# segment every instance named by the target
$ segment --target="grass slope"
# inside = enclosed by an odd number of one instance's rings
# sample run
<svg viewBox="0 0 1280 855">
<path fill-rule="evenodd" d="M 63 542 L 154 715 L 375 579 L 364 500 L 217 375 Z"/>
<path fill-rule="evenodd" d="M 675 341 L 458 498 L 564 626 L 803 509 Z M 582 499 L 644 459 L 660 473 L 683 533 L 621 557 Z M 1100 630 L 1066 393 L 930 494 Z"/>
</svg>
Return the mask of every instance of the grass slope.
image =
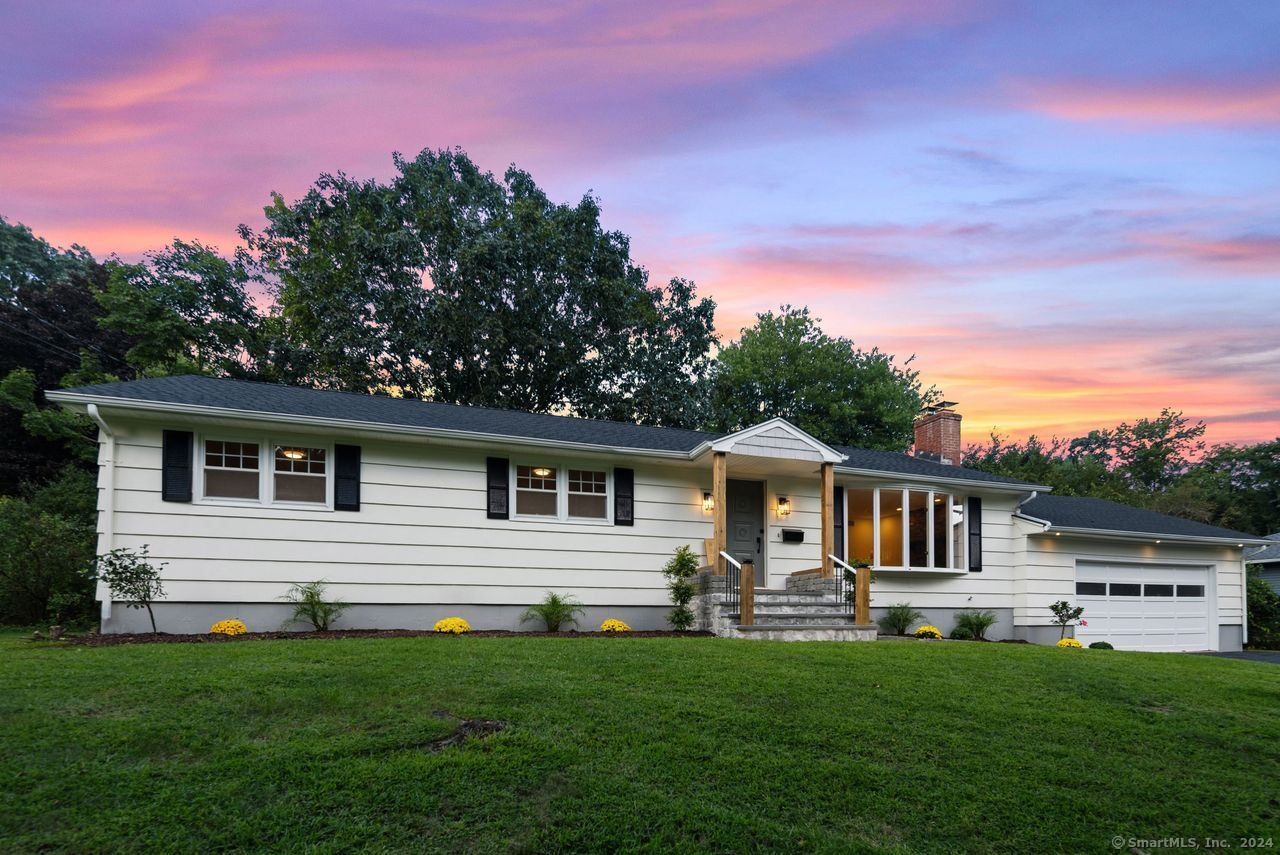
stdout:
<svg viewBox="0 0 1280 855">
<path fill-rule="evenodd" d="M 1280 670 L 1271 665 L 1197 657 L 955 643 L 785 644 L 711 639 L 553 639 L 431 638 L 82 648 L 32 644 L 9 637 L 0 644 L 0 719 L 5 737 L 0 758 L 0 849 L 7 852 L 468 850 L 472 851 L 1111 851 L 1111 837 L 1280 835 Z M 505 732 L 435 754 L 422 748 L 457 725 L 437 712 L 508 721 Z"/>
</svg>

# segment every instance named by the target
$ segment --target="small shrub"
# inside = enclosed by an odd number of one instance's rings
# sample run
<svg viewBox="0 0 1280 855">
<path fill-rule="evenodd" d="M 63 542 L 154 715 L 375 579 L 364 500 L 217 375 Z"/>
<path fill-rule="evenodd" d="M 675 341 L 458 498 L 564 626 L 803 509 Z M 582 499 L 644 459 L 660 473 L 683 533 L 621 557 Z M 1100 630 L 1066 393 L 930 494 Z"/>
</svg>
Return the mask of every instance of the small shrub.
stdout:
<svg viewBox="0 0 1280 855">
<path fill-rule="evenodd" d="M 974 636 L 972 631 L 963 626 L 956 626 L 949 637 L 954 640 L 973 640 Z"/>
<path fill-rule="evenodd" d="M 294 610 L 286 624 L 304 621 L 311 624 L 315 631 L 328 631 L 330 627 L 349 607 L 345 602 L 325 600 L 326 583 L 323 579 L 308 583 L 295 583 L 282 598 L 294 604 Z"/>
<path fill-rule="evenodd" d="M 942 634 L 937 627 L 930 625 L 926 625 L 917 629 L 913 635 L 918 639 L 934 639 L 939 640 L 943 638 Z"/>
<path fill-rule="evenodd" d="M 1280 650 L 1280 597 L 1262 577 L 1259 565 L 1250 565 L 1247 572 L 1247 605 L 1248 647 L 1252 649 L 1263 649 Z"/>
<path fill-rule="evenodd" d="M 699 567 L 699 560 L 688 545 L 682 545 L 676 549 L 675 553 L 662 569 L 663 575 L 667 578 L 670 597 L 674 607 L 668 615 L 668 621 L 674 629 L 681 631 L 689 629 L 695 623 L 695 616 L 688 605 L 696 592 L 692 580 L 697 574 Z"/>
<path fill-rule="evenodd" d="M 1083 646 L 1081 642 L 1073 638 L 1063 638 L 1056 643 L 1056 647 L 1062 648 L 1081 649 Z"/>
<path fill-rule="evenodd" d="M 925 616 L 907 603 L 898 603 L 889 606 L 885 615 L 880 621 L 881 626 L 899 636 L 906 635 L 911 625 Z"/>
<path fill-rule="evenodd" d="M 460 617 L 450 617 L 437 621 L 432 629 L 438 633 L 447 633 L 457 635 L 470 632 L 471 628 L 468 622 Z"/>
<path fill-rule="evenodd" d="M 1064 600 L 1055 602 L 1051 604 L 1050 608 L 1054 616 L 1054 622 L 1060 626 L 1060 638 L 1065 638 L 1065 631 L 1068 625 L 1080 618 L 1084 611 L 1083 607 L 1074 607 L 1068 602 Z"/>
<path fill-rule="evenodd" d="M 154 634 L 157 630 L 152 606 L 154 600 L 164 595 L 160 574 L 160 570 L 165 564 L 154 566 L 149 561 L 148 547 L 144 545 L 136 554 L 125 548 L 119 548 L 97 558 L 97 576 L 107 584 L 115 598 L 122 600 L 127 608 L 146 608 Z"/>
<path fill-rule="evenodd" d="M 210 634 L 218 634 L 232 636 L 243 634 L 247 631 L 246 625 L 242 622 L 236 619 L 226 619 L 217 622 L 212 625 L 210 629 Z"/>
<path fill-rule="evenodd" d="M 563 624 L 570 623 L 577 627 L 577 616 L 585 612 L 580 602 L 571 595 L 560 595 L 549 591 L 542 602 L 529 607 L 521 616 L 521 623 L 539 619 L 544 623 L 548 632 L 558 632 Z"/>
<path fill-rule="evenodd" d="M 623 621 L 615 619 L 607 619 L 600 625 L 600 630 L 603 632 L 621 633 L 630 632 L 631 628 Z"/>
<path fill-rule="evenodd" d="M 1105 641 L 1096 641 L 1088 645 L 1088 649 L 1110 650 L 1114 650 L 1114 646 Z"/>
<path fill-rule="evenodd" d="M 966 610 L 958 613 L 956 617 L 957 621 L 957 628 L 963 628 L 969 631 L 974 640 L 986 640 L 985 632 L 997 622 L 997 616 L 991 610 Z"/>
</svg>

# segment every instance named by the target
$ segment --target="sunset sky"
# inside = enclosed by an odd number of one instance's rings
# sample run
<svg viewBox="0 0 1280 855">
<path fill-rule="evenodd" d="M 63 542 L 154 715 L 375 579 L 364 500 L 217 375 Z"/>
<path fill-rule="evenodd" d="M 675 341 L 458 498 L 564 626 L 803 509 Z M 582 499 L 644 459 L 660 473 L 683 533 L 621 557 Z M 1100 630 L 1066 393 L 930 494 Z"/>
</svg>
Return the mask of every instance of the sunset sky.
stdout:
<svg viewBox="0 0 1280 855">
<path fill-rule="evenodd" d="M 992 431 L 1066 435 L 1176 408 L 1210 423 L 1211 441 L 1256 441 L 1280 436 L 1280 1 L 898 2 L 527 2 L 263 4 L 206 2 L 106 3 L 2 0 L 0 75 L 0 213 L 52 241 L 133 259 L 179 235 L 233 248 L 237 223 L 259 226 L 270 190 L 297 199 L 323 170 L 389 178 L 392 153 L 459 145 L 494 172 L 514 161 L 562 202 L 592 191 L 602 199 L 606 226 L 633 235 L 633 255 L 657 279 L 688 276 L 719 303 L 718 327 L 730 338 L 759 311 L 787 302 L 809 305 L 828 331 L 907 357 L 960 408 L 970 442 Z"/>
</svg>

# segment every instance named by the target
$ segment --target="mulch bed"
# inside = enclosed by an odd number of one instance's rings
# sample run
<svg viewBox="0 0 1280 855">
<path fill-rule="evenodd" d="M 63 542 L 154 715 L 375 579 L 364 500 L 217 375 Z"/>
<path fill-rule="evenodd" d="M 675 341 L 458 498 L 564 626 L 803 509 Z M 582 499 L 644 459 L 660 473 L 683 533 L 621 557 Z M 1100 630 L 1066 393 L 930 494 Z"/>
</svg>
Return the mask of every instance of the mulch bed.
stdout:
<svg viewBox="0 0 1280 855">
<path fill-rule="evenodd" d="M 251 632 L 236 636 L 206 633 L 196 634 L 139 633 L 135 634 L 88 634 L 63 637 L 60 641 L 67 644 L 100 647 L 130 644 L 183 643 L 232 643 L 257 640 L 344 639 L 421 637 L 453 637 L 447 633 L 439 633 L 429 630 L 332 630 L 321 632 Z M 594 631 L 530 632 L 495 630 L 479 630 L 465 633 L 465 637 L 546 637 L 569 638 L 610 637 L 629 638 L 682 637 L 713 637 L 711 632 L 677 631 L 637 631 L 618 633 Z"/>
</svg>

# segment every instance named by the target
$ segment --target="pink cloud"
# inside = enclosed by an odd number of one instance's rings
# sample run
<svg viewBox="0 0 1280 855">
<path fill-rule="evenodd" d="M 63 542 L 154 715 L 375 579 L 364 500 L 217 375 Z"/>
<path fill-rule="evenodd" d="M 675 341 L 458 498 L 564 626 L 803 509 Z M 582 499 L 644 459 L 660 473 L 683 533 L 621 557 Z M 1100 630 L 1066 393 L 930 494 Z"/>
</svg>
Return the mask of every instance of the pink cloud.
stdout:
<svg viewBox="0 0 1280 855">
<path fill-rule="evenodd" d="M 1102 81 L 1064 84 L 1020 84 L 1015 87 L 1015 99 L 1026 108 L 1058 118 L 1082 122 L 1108 122 L 1137 125 L 1194 124 L 1232 125 L 1268 125 L 1280 123 L 1280 80 L 1234 86 L 1149 84 L 1143 85 L 1118 85 Z"/>
</svg>

